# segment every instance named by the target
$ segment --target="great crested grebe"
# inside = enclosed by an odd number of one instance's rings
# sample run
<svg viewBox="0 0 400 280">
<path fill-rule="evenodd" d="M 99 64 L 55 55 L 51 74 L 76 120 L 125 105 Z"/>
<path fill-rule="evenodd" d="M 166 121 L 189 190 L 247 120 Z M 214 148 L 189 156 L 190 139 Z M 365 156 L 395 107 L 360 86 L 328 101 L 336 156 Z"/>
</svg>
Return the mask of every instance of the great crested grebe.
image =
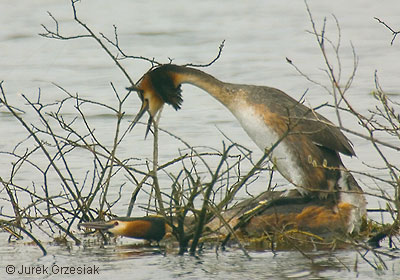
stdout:
<svg viewBox="0 0 400 280">
<path fill-rule="evenodd" d="M 106 231 L 114 235 L 118 236 L 122 236 L 159 242 L 165 235 L 167 226 L 163 217 L 155 216 L 147 216 L 143 217 L 120 217 L 112 219 L 108 221 L 99 221 L 80 223 L 78 227 L 83 227 L 91 229 Z"/>
<path fill-rule="evenodd" d="M 260 237 L 266 234 L 280 232 L 293 229 L 313 234 L 328 240 L 338 235 L 359 231 L 363 219 L 359 214 L 363 210 L 356 207 L 361 203 L 348 202 L 344 199 L 338 202 L 322 200 L 317 197 L 304 197 L 294 190 L 287 194 L 276 191 L 265 191 L 255 198 L 249 198 L 221 213 L 221 217 L 238 233 L 252 237 Z M 109 232 L 116 236 L 121 236 L 159 242 L 163 239 L 165 235 L 171 233 L 172 229 L 161 216 L 145 216 L 143 217 L 117 217 L 107 221 L 99 221 L 80 223 L 79 227 Z M 219 236 L 227 236 L 230 232 L 220 217 L 215 217 L 206 225 L 206 231 Z M 193 229 L 194 217 L 188 217 L 186 227 Z M 362 193 L 358 193 L 359 202 L 363 201 Z M 278 201 L 283 194 L 286 200 Z"/>
<path fill-rule="evenodd" d="M 132 128 L 147 110 L 150 116 L 146 133 L 149 131 L 152 120 L 165 102 L 177 110 L 181 108 L 182 99 L 180 85 L 186 83 L 191 84 L 200 88 L 207 92 L 229 109 L 250 137 L 261 150 L 270 149 L 278 140 L 282 141 L 272 150 L 270 158 L 279 172 L 303 194 L 317 196 L 324 199 L 329 194 L 351 189 L 357 192 L 362 192 L 353 177 L 343 165 L 339 153 L 351 156 L 356 155 L 349 141 L 337 127 L 324 117 L 281 91 L 272 87 L 239 84 L 225 83 L 202 71 L 189 67 L 170 64 L 165 64 L 152 69 L 143 75 L 137 85 L 126 88 L 137 92 L 142 102 L 141 108 L 133 122 Z"/>
<path fill-rule="evenodd" d="M 289 192 L 280 191 L 266 191 L 262 193 L 255 198 L 250 198 L 243 201 L 221 213 L 222 218 L 234 229 L 248 236 L 259 237 L 268 233 L 274 233 L 294 229 L 314 234 L 328 239 L 336 236 L 354 232 L 359 232 L 366 214 L 365 201 L 363 195 L 358 188 L 349 190 L 351 199 L 346 198 L 347 194 L 340 192 L 338 199 L 321 199 L 317 197 L 303 196 L 296 189 Z M 207 228 L 212 232 L 224 235 L 230 234 L 230 232 L 220 218 L 215 217 L 207 224 Z"/>
</svg>

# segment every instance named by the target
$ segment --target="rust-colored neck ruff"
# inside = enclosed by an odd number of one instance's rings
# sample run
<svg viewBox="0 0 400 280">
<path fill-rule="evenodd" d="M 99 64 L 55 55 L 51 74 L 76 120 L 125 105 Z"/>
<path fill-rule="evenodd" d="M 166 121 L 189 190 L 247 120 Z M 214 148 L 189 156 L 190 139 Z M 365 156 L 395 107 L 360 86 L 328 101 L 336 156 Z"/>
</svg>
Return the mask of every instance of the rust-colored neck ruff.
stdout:
<svg viewBox="0 0 400 280">
<path fill-rule="evenodd" d="M 154 69 L 145 75 L 144 79 L 148 78 L 154 91 L 161 97 L 164 102 L 173 106 L 176 110 L 180 108 L 182 101 L 180 85 L 186 83 L 191 84 L 204 90 L 226 106 L 230 103 L 231 99 L 229 98 L 224 86 L 224 83 L 212 76 L 202 71 L 189 67 L 179 66 L 171 64 L 167 64 Z"/>
</svg>

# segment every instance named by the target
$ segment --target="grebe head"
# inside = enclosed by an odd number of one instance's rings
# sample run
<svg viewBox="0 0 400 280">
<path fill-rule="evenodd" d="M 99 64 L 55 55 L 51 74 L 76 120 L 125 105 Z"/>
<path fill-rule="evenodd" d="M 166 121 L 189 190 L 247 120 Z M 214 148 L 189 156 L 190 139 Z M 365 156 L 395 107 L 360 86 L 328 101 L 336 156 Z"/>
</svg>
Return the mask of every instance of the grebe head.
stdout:
<svg viewBox="0 0 400 280">
<path fill-rule="evenodd" d="M 165 222 L 164 218 L 160 216 L 147 216 L 143 217 L 120 217 L 107 221 L 102 221 L 88 222 L 82 223 L 77 226 L 84 227 L 90 229 L 94 229 L 102 231 L 106 231 L 116 236 L 122 236 L 134 238 L 143 239 L 151 241 L 153 240 L 158 242 L 163 238 L 166 232 L 166 227 L 168 227 Z"/>
<path fill-rule="evenodd" d="M 176 81 L 177 67 L 171 64 L 165 64 L 149 70 L 140 80 L 137 85 L 126 88 L 130 91 L 136 91 L 142 101 L 142 105 L 140 110 L 133 121 L 130 130 L 138 122 L 145 112 L 148 112 L 150 116 L 147 124 L 146 135 L 148 134 L 153 119 L 164 103 L 171 105 L 176 110 L 181 108 L 182 100 L 180 84 Z"/>
</svg>

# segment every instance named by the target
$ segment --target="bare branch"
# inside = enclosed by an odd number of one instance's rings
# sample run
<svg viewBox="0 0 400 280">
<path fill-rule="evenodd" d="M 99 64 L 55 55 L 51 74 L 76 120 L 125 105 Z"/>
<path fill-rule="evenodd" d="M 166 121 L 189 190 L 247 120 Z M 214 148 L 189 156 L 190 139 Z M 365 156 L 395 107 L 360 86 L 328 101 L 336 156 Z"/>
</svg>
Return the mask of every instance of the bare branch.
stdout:
<svg viewBox="0 0 400 280">
<path fill-rule="evenodd" d="M 220 45 L 219 48 L 217 55 L 212 61 L 206 64 L 191 64 L 193 63 L 185 64 L 184 66 L 201 67 L 208 67 L 215 63 L 220 57 L 222 53 L 223 47 L 224 49 L 225 40 L 223 40 Z"/>
<path fill-rule="evenodd" d="M 394 30 L 387 24 L 383 21 L 376 17 L 373 18 L 383 25 L 388 29 L 391 31 L 393 36 L 391 41 L 391 45 L 393 45 L 394 41 L 396 38 L 396 37 L 400 32 L 400 31 L 396 31 Z"/>
</svg>

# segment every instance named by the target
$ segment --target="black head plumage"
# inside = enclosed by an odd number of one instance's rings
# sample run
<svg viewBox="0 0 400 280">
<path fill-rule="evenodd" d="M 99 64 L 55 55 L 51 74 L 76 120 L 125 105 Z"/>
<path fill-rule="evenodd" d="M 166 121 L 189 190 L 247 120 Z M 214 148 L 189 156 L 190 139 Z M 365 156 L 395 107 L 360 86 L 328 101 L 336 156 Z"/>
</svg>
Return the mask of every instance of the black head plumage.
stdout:
<svg viewBox="0 0 400 280">
<path fill-rule="evenodd" d="M 167 64 L 158 67 L 150 71 L 148 74 L 150 77 L 151 82 L 154 89 L 160 96 L 164 102 L 172 106 L 176 110 L 180 109 L 183 101 L 181 93 L 182 92 L 180 84 L 176 87 L 173 78 L 172 73 L 176 73 L 176 66 L 171 64 Z"/>
</svg>

